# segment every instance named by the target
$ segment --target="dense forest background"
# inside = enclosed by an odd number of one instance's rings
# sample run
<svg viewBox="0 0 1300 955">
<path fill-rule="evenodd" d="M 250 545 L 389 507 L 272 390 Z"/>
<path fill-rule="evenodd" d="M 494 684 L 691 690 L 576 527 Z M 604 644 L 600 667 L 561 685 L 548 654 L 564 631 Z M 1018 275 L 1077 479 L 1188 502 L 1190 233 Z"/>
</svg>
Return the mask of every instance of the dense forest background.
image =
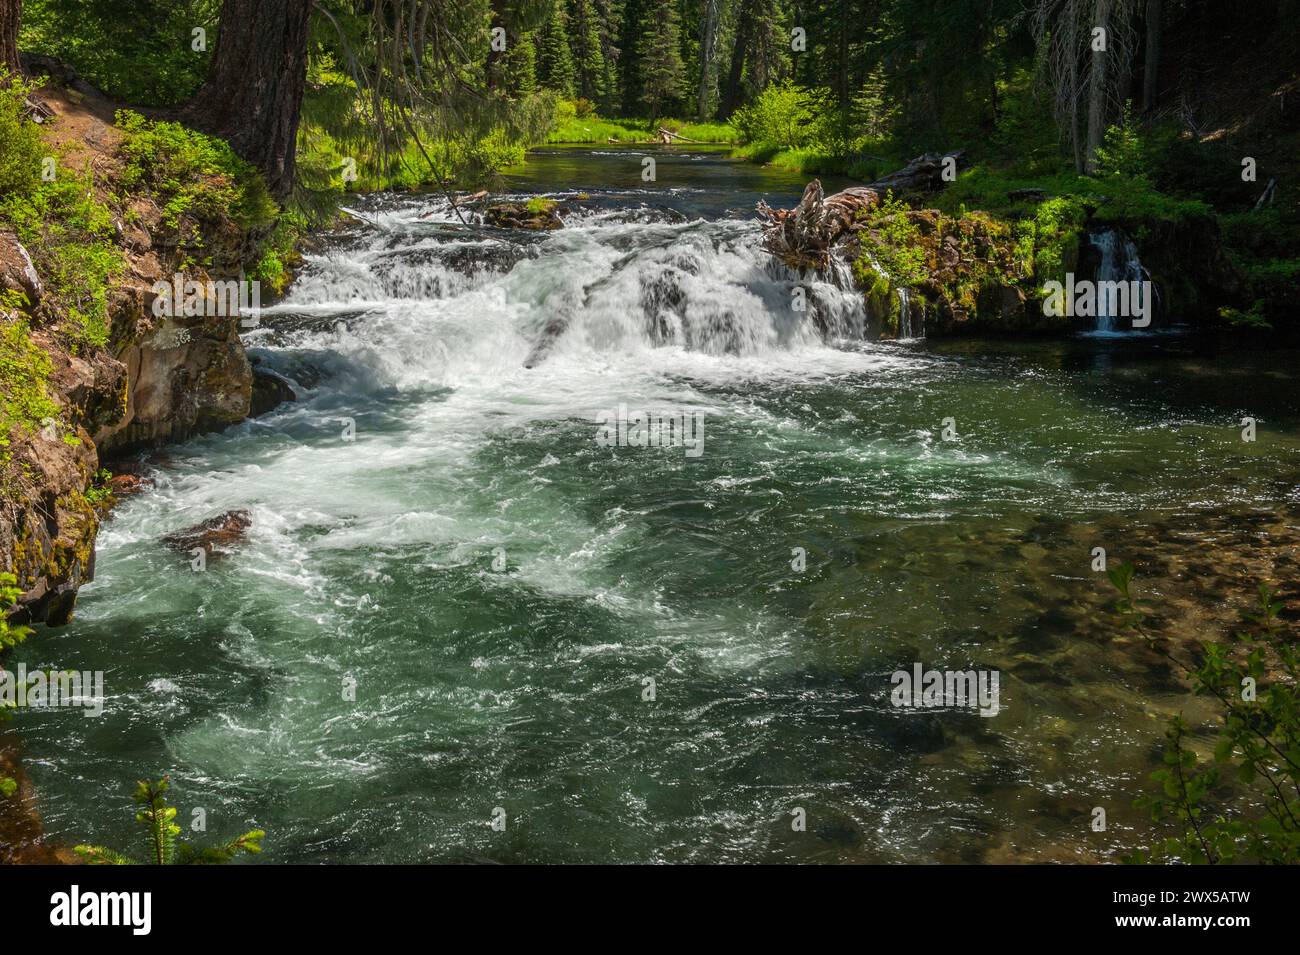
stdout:
<svg viewBox="0 0 1300 955">
<path fill-rule="evenodd" d="M 1260 0 L 1239 17 L 1221 0 L 497 0 L 370 2 L 341 0 L 27 0 L 22 9 L 21 48 L 63 58 L 111 95 L 140 106 L 174 106 L 190 100 L 205 83 L 221 30 L 248 32 L 253 24 L 307 19 L 308 97 L 320 118 L 330 112 L 327 101 L 363 73 L 375 79 L 386 66 L 412 82 L 463 98 L 523 108 L 541 92 L 575 103 L 579 113 L 702 121 L 730 119 L 772 87 L 792 86 L 809 92 L 808 113 L 833 114 L 839 127 L 821 131 L 842 149 L 863 134 L 902 136 L 909 148 L 951 148 L 997 130 L 1032 84 L 1080 168 L 1129 100 L 1140 115 L 1180 116 L 1186 125 L 1210 129 L 1227 106 L 1262 108 L 1300 60 L 1300 4 L 1293 0 Z M 419 59 L 405 42 L 418 29 L 440 71 L 420 76 Z M 1105 57 L 1092 48 L 1098 28 L 1106 32 Z M 1237 98 L 1252 75 L 1251 97 Z"/>
<path fill-rule="evenodd" d="M 1186 233 L 1208 214 L 1223 220 L 1196 233 L 1203 248 L 1220 226 L 1248 286 L 1231 318 L 1261 327 L 1290 320 L 1300 296 L 1300 205 L 1291 186 L 1299 175 L 1300 0 L 1259 0 L 1239 12 L 1220 0 L 24 0 L 0 0 L 0 56 L 13 72 L 49 57 L 65 62 L 109 96 L 155 120 L 172 120 L 220 138 L 264 176 L 272 197 L 304 228 L 331 215 L 344 191 L 395 188 L 452 188 L 486 181 L 540 143 L 662 142 L 668 136 L 732 146 L 734 156 L 812 174 L 842 174 L 868 183 L 922 152 L 961 151 L 961 177 L 934 202 L 948 212 L 979 208 L 1034 229 L 1065 233 L 1100 209 L 1132 233 L 1158 232 L 1174 222 Z M 1024 199 L 1071 196 L 1069 208 Z"/>
</svg>

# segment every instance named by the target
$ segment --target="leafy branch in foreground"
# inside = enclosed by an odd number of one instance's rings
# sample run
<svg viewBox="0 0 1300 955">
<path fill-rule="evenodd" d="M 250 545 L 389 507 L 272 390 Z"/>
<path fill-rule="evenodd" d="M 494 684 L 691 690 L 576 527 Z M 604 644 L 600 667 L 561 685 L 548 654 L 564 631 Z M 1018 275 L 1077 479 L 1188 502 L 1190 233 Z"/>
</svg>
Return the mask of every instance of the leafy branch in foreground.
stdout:
<svg viewBox="0 0 1300 955">
<path fill-rule="evenodd" d="M 1245 615 L 1245 624 L 1227 639 L 1204 642 L 1199 663 L 1180 661 L 1145 629 L 1145 603 L 1132 593 L 1133 565 L 1127 562 L 1107 574 L 1120 595 L 1115 608 L 1130 629 L 1146 639 L 1152 648 L 1189 676 L 1195 693 L 1217 701 L 1221 723 L 1211 762 L 1202 762 L 1186 742 L 1193 730 L 1181 714 L 1170 720 L 1162 767 L 1151 776 L 1161 786 L 1161 796 L 1141 797 L 1137 805 L 1150 811 L 1155 821 L 1175 823 L 1182 831 L 1155 848 L 1152 854 L 1163 860 L 1207 864 L 1300 862 L 1300 654 L 1294 640 L 1278 623 L 1282 604 L 1268 585 L 1259 585 L 1256 611 Z M 1228 815 L 1225 809 L 1210 804 L 1211 792 L 1231 778 L 1249 790 L 1252 809 Z M 1139 851 L 1124 859 L 1129 862 L 1151 862 L 1149 854 Z"/>
<path fill-rule="evenodd" d="M 219 864 L 231 861 L 239 853 L 257 854 L 261 852 L 261 842 L 265 835 L 263 830 L 252 830 L 227 843 L 201 848 L 176 841 L 181 829 L 175 824 L 176 808 L 169 805 L 165 795 L 170 785 L 168 776 L 156 782 L 140 780 L 132 798 L 141 808 L 134 818 L 148 830 L 149 864 Z M 74 850 L 90 864 L 122 865 L 135 864 L 136 860 L 114 850 L 100 846 L 78 845 Z"/>
<path fill-rule="evenodd" d="M 17 577 L 11 573 L 0 573 L 0 651 L 10 648 L 25 639 L 31 632 L 29 627 L 10 624 L 7 618 L 8 612 L 16 603 L 23 590 L 17 586 Z M 18 785 L 16 780 L 8 776 L 0 775 L 0 797 L 10 797 L 17 789 Z M 0 701 L 0 721 L 7 719 L 9 715 L 8 710 L 13 704 Z"/>
</svg>

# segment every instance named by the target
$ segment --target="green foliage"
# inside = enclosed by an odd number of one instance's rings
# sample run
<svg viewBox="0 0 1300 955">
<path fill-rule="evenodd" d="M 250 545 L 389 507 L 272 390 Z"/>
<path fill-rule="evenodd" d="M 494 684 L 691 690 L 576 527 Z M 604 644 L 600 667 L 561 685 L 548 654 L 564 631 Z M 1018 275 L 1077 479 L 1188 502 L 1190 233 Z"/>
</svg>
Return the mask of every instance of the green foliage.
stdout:
<svg viewBox="0 0 1300 955">
<path fill-rule="evenodd" d="M 563 0 L 552 0 L 550 14 L 541 28 L 533 38 L 537 50 L 536 63 L 536 72 L 539 84 L 563 96 L 572 98 L 575 94 L 575 65 L 569 43 L 570 29 L 568 16 Z"/>
<path fill-rule="evenodd" d="M 182 103 L 194 93 L 206 75 L 217 36 L 217 19 L 221 0 L 23 0 L 20 49 L 52 55 L 70 63 L 107 94 L 122 101 L 151 106 L 167 106 Z M 193 29 L 206 29 L 207 51 L 194 50 Z"/>
<path fill-rule="evenodd" d="M 93 507 L 98 508 L 110 504 L 114 498 L 111 486 L 112 474 L 108 469 L 100 468 L 92 477 L 90 484 L 84 492 L 84 499 Z"/>
<path fill-rule="evenodd" d="M 57 417 L 60 410 L 49 394 L 47 385 L 52 366 L 50 359 L 32 340 L 25 319 L 15 316 L 8 319 L 0 319 L 0 463 L 7 464 L 10 436 L 15 429 L 31 433 L 45 421 Z"/>
<path fill-rule="evenodd" d="M 852 100 L 850 110 L 850 121 L 855 130 L 867 140 L 883 140 L 892 133 L 899 114 L 898 102 L 889 94 L 884 68 L 878 65 L 866 78 Z"/>
<path fill-rule="evenodd" d="M 62 328 L 72 347 L 101 347 L 108 342 L 108 287 L 124 266 L 116 244 L 112 216 L 107 206 L 96 197 L 95 184 L 89 175 L 76 176 L 63 172 L 50 182 L 39 181 L 29 193 L 14 193 L 0 200 L 0 221 L 14 230 L 24 244 L 45 284 L 44 309 L 64 319 Z"/>
<path fill-rule="evenodd" d="M 1223 307 L 1219 309 L 1218 315 L 1227 325 L 1240 328 L 1264 330 L 1271 330 L 1272 326 L 1266 317 L 1266 306 L 1263 300 L 1255 300 L 1248 309 L 1239 309 L 1231 307 Z"/>
<path fill-rule="evenodd" d="M 163 222 L 175 228 L 184 214 L 208 220 L 228 213 L 241 227 L 250 228 L 267 225 L 275 219 L 279 211 L 260 175 L 222 140 L 202 134 L 175 123 L 150 121 L 132 111 L 120 110 L 116 116 L 116 123 L 125 135 L 122 151 L 126 163 L 121 182 L 125 189 L 150 193 L 163 211 Z"/>
<path fill-rule="evenodd" d="M 793 149 L 806 145 L 811 141 L 816 131 L 818 97 L 808 90 L 788 81 L 764 89 L 751 104 L 738 110 L 731 119 L 740 141 L 747 144 L 761 143 Z"/>
<path fill-rule="evenodd" d="M 905 287 L 918 284 L 928 277 L 926 252 L 919 241 L 920 235 L 919 228 L 906 214 L 911 210 L 905 203 L 894 198 L 891 193 L 867 215 L 864 228 L 859 234 L 862 252 L 855 269 L 860 278 L 868 283 L 878 277 L 867 256 L 873 257 L 887 273 L 894 284 Z"/>
<path fill-rule="evenodd" d="M 557 112 L 557 97 L 551 90 L 519 92 L 482 97 L 478 115 L 458 114 L 453 125 L 432 124 L 418 130 L 423 150 L 408 135 L 385 155 L 375 144 L 370 106 L 359 101 L 353 78 L 335 65 L 332 57 L 323 55 L 312 59 L 298 140 L 298 184 L 293 205 L 313 226 L 332 218 L 345 191 L 369 192 L 387 189 L 416 190 L 483 183 L 504 169 L 522 162 L 528 145 L 544 140 Z M 345 182 L 346 172 L 356 176 Z"/>
<path fill-rule="evenodd" d="M 39 127 L 28 119 L 24 112 L 24 102 L 34 87 L 11 76 L 0 65 L 0 197 L 15 193 L 26 193 L 39 181 L 41 161 L 47 152 L 41 139 Z"/>
<path fill-rule="evenodd" d="M 1131 103 L 1126 102 L 1123 109 L 1121 122 L 1108 128 L 1101 144 L 1095 151 L 1096 174 L 1103 178 L 1120 177 L 1149 184 L 1150 164 L 1144 140 L 1132 115 Z"/>
<path fill-rule="evenodd" d="M 1227 214 L 1220 218 L 1225 247 L 1246 280 L 1246 300 L 1251 303 L 1247 309 L 1224 308 L 1220 314 L 1229 324 L 1267 328 L 1295 330 L 1300 312 L 1300 254 L 1300 220 L 1277 206 L 1256 210 Z"/>
<path fill-rule="evenodd" d="M 1077 196 L 1063 196 L 1044 201 L 1036 209 L 1034 215 L 1016 224 L 1017 250 L 1025 272 L 1033 276 L 1040 285 L 1051 280 L 1064 281 L 1066 271 L 1072 271 L 1077 261 L 1079 240 L 1087 215 L 1083 202 Z"/>
<path fill-rule="evenodd" d="M 78 177 L 57 169 L 54 181 L 44 181 L 40 175 L 41 161 L 49 151 L 40 138 L 39 128 L 24 116 L 24 102 L 32 87 L 17 81 L 7 86 L 0 77 L 0 227 L 14 231 L 28 251 L 45 285 L 44 309 L 65 320 L 64 331 L 73 347 L 103 345 L 107 340 L 107 285 L 121 268 L 121 259 L 111 240 L 114 233 L 110 211 L 95 196 L 94 182 L 88 176 Z M 32 303 L 8 301 L 1 304 L 26 308 Z M 13 339 L 6 339 L 7 354 L 12 354 Z"/>
<path fill-rule="evenodd" d="M 1300 648 L 1278 623 L 1282 604 L 1268 585 L 1259 585 L 1255 609 L 1229 638 L 1203 642 L 1199 661 L 1180 661 L 1144 628 L 1149 604 L 1133 596 L 1134 567 L 1127 562 L 1107 574 L 1121 596 L 1115 606 L 1123 623 L 1191 679 L 1195 693 L 1215 701 L 1220 723 L 1210 759 L 1205 761 L 1192 746 L 1196 731 L 1181 714 L 1170 721 L 1161 768 L 1151 775 L 1160 793 L 1139 798 L 1138 805 L 1151 813 L 1153 820 L 1173 825 L 1178 831 L 1150 852 L 1136 851 L 1126 862 L 1169 861 L 1216 864 L 1256 862 L 1294 864 L 1300 861 Z"/>
<path fill-rule="evenodd" d="M 17 584 L 17 577 L 12 573 L 0 572 L 0 651 L 12 648 L 30 636 L 31 630 L 27 627 L 9 623 L 8 615 L 24 591 Z"/>
<path fill-rule="evenodd" d="M 726 144 L 734 142 L 737 132 L 731 124 L 714 122 L 690 122 L 668 118 L 660 118 L 654 121 L 644 118 L 608 119 L 587 111 L 581 100 L 558 99 L 555 103 L 552 121 L 546 138 L 548 143 L 642 143 L 653 139 L 656 129 L 663 126 L 688 139 L 703 143 Z"/>
<path fill-rule="evenodd" d="M 134 818 L 148 831 L 147 864 L 218 864 L 228 862 L 240 853 L 257 854 L 261 852 L 261 842 L 265 835 L 263 830 L 252 830 L 227 843 L 200 848 L 176 841 L 182 830 L 174 823 L 178 811 L 167 803 L 166 793 L 170 787 L 169 777 L 156 781 L 139 781 L 132 798 L 140 808 Z M 134 860 L 122 853 L 101 846 L 77 845 L 74 850 L 89 864 L 134 864 Z"/>
<path fill-rule="evenodd" d="M 684 90 L 685 69 L 681 56 L 680 14 L 676 0 L 647 0 L 641 23 L 641 38 L 637 48 L 640 64 L 641 93 L 640 102 L 648 109 L 652 120 L 668 111 Z"/>
<path fill-rule="evenodd" d="M 8 614 L 22 594 L 22 589 L 16 586 L 18 578 L 12 573 L 0 572 L 0 652 L 13 647 L 24 640 L 31 632 L 30 628 L 9 623 Z M 0 797 L 9 798 L 17 789 L 17 781 L 10 777 L 0 775 Z M 10 715 L 8 711 L 14 704 L 0 702 L 0 722 L 8 719 Z"/>
</svg>

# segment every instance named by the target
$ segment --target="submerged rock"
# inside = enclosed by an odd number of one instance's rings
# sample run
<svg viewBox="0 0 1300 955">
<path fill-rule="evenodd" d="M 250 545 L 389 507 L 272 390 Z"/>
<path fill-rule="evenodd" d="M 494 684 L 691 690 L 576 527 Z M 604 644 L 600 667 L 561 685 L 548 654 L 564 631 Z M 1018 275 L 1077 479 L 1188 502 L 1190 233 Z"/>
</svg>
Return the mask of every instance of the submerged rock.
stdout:
<svg viewBox="0 0 1300 955">
<path fill-rule="evenodd" d="M 224 553 L 243 541 L 247 528 L 251 526 L 251 517 L 248 510 L 236 509 L 206 520 L 189 528 L 166 535 L 161 540 L 167 546 L 175 550 L 188 553 L 201 548 L 209 556 Z"/>
<path fill-rule="evenodd" d="M 135 495 L 154 486 L 154 480 L 132 474 L 119 474 L 113 476 L 108 483 L 108 487 L 114 499 L 118 499 Z"/>
<path fill-rule="evenodd" d="M 254 365 L 250 411 L 250 417 L 257 417 L 269 413 L 284 403 L 297 401 L 297 396 L 290 382 L 282 376 L 258 365 Z"/>
</svg>

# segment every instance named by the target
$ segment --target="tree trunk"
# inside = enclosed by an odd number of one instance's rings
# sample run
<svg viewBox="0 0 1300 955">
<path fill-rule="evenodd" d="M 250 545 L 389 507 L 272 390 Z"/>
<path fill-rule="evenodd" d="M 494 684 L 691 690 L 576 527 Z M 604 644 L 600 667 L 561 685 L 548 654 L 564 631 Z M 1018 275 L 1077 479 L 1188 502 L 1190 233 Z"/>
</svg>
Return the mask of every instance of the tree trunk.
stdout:
<svg viewBox="0 0 1300 955">
<path fill-rule="evenodd" d="M 740 105 L 740 88 L 752 25 L 753 9 L 752 0 L 745 0 L 738 12 L 735 41 L 730 67 L 728 86 L 722 112 L 723 117 L 729 116 Z"/>
<path fill-rule="evenodd" d="M 1068 54 L 1068 68 L 1069 137 L 1076 173 L 1084 174 L 1084 156 L 1080 135 L 1080 125 L 1079 106 L 1082 93 L 1080 78 L 1079 61 L 1081 53 L 1079 47 L 1079 36 L 1077 28 L 1078 18 L 1073 3 L 1065 10 L 1068 17 L 1066 46 Z"/>
<path fill-rule="evenodd" d="M 1158 93 L 1158 79 L 1162 32 L 1162 0 L 1148 0 L 1146 14 L 1146 40 L 1143 85 L 1143 111 L 1149 114 L 1156 108 Z"/>
<path fill-rule="evenodd" d="M 715 55 L 719 5 L 722 0 L 704 0 L 704 7 L 701 23 L 700 50 L 700 73 L 697 100 L 697 118 L 701 122 L 707 119 L 709 92 Z"/>
<path fill-rule="evenodd" d="M 839 13 L 837 91 L 837 102 L 842 115 L 847 111 L 849 96 L 848 86 L 849 76 L 848 49 L 849 11 L 849 0 L 840 0 Z"/>
<path fill-rule="evenodd" d="M 185 110 L 186 118 L 192 125 L 226 139 L 236 153 L 262 171 L 272 194 L 281 201 L 289 195 L 294 185 L 296 140 L 306 76 L 308 28 L 313 0 L 223 0 L 216 50 L 208 78 Z"/>
<path fill-rule="evenodd" d="M 14 75 L 21 75 L 22 71 L 18 53 L 17 41 L 21 14 L 22 0 L 0 0 L 0 67 Z"/>
<path fill-rule="evenodd" d="M 1112 0 L 1096 0 L 1094 24 L 1106 31 L 1106 52 L 1095 51 L 1089 46 L 1091 67 L 1089 75 L 1088 127 L 1085 166 L 1087 172 L 1092 173 L 1096 168 L 1095 150 L 1102 144 L 1108 124 L 1108 84 L 1110 80 L 1108 66 L 1113 50 L 1113 39 L 1110 35 L 1110 17 Z"/>
</svg>

